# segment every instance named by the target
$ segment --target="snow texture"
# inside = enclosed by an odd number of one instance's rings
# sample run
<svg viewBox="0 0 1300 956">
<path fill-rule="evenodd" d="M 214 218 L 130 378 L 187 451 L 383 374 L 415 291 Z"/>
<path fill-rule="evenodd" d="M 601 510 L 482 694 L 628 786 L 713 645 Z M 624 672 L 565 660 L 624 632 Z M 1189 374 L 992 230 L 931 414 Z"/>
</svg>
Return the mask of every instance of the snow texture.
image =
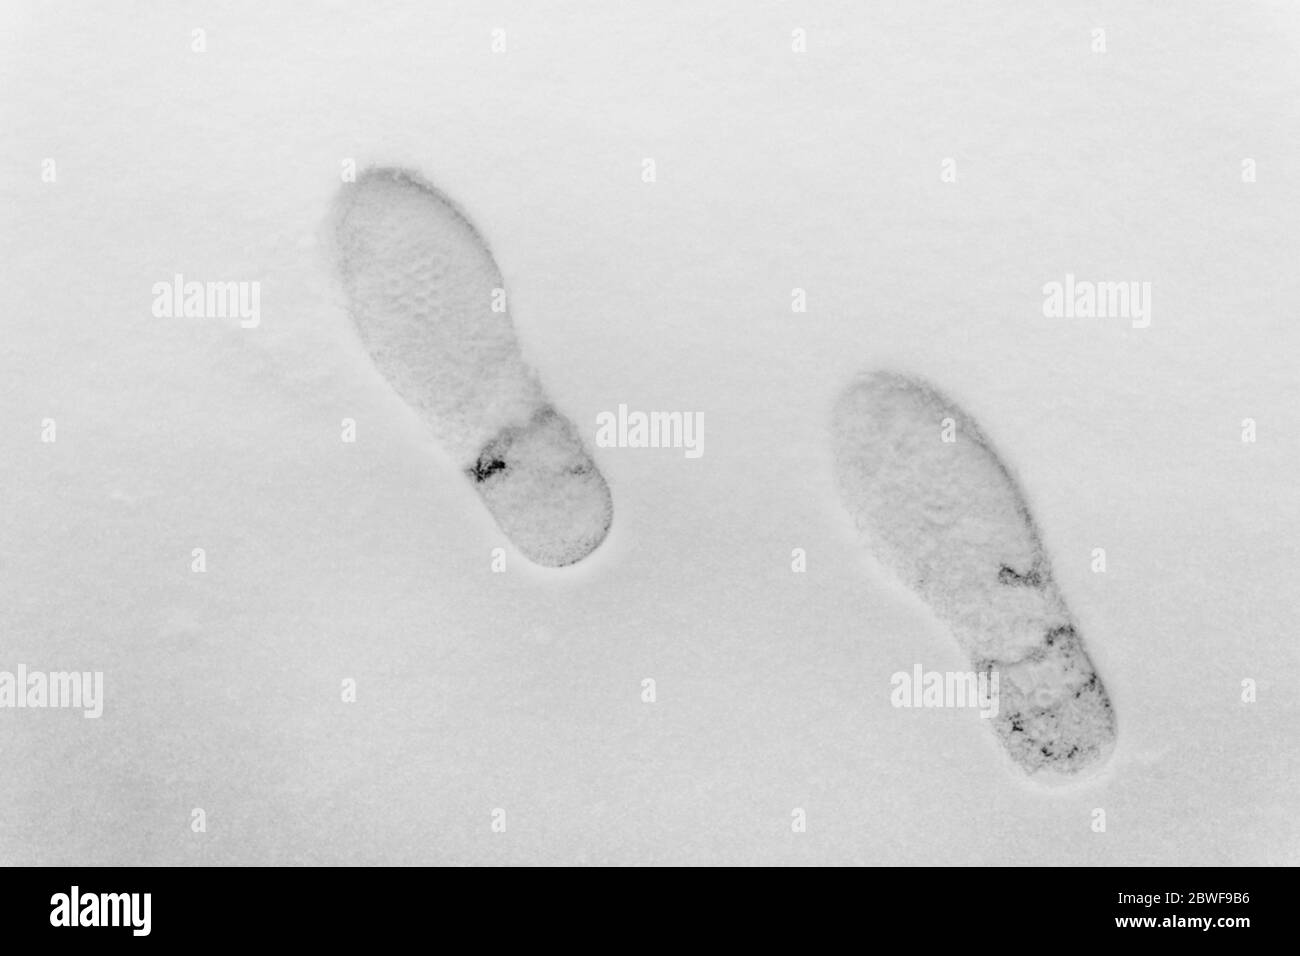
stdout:
<svg viewBox="0 0 1300 956">
<path fill-rule="evenodd" d="M 1256 865 L 1300 862 L 1296 608 L 1300 539 L 1300 343 L 1299 6 L 1293 3 L 755 2 L 580 4 L 552 1 L 113 4 L 17 2 L 0 9 L 0 326 L 0 667 L 104 672 L 103 717 L 51 710 L 0 710 L 0 864 L 819 864 Z M 897 500 L 901 513 L 858 531 L 839 479 L 834 409 L 861 372 L 891 368 L 952 398 L 965 413 L 951 467 L 982 481 Z M 1061 786 L 1043 787 L 971 710 L 899 708 L 889 701 L 895 671 L 1038 667 L 1025 686 L 1077 687 L 1087 672 L 1078 638 L 1114 709 L 1115 749 Z M 547 568 L 517 552 L 526 537 L 556 562 L 590 544 L 546 531 L 547 495 L 597 501 L 576 449 L 578 440 L 611 489 L 618 515 L 601 545 L 571 566 Z M 154 316 L 152 287 L 179 274 L 197 281 L 261 282 L 261 322 Z M 706 452 L 597 446 L 597 418 L 623 405 L 706 417 Z M 1044 285 L 1066 279 L 1151 282 L 1151 322 L 1044 315 Z M 339 217 L 368 192 L 355 223 L 383 272 L 340 271 Z M 928 528 L 980 542 L 947 558 L 930 542 L 870 543 L 875 528 Z M 866 465 L 933 487 L 926 457 Z M 383 323 L 359 326 L 347 284 L 362 286 Z M 978 421 L 1019 490 L 970 439 Z M 489 309 L 495 285 L 508 290 L 508 316 Z M 411 295 L 391 303 L 384 275 Z"/>
</svg>

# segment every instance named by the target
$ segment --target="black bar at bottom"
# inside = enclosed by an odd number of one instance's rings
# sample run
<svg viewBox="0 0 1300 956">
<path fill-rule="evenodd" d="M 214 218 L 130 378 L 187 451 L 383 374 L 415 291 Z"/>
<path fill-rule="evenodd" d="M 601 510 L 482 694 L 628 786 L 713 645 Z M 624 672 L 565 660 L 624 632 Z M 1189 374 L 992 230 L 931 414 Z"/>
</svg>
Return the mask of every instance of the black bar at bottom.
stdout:
<svg viewBox="0 0 1300 956">
<path fill-rule="evenodd" d="M 862 943 L 900 937 L 929 944 L 1014 942 L 1131 937 L 1136 944 L 1168 940 L 1178 946 L 1199 939 L 1221 946 L 1288 935 L 1292 914 L 1281 914 L 1294 870 L 1241 868 L 1018 869 L 897 869 L 856 872 L 836 868 L 796 875 L 751 870 L 624 871 L 595 877 L 581 870 L 555 874 L 414 868 L 90 868 L 0 869 L 0 912 L 6 943 L 86 945 L 285 942 L 299 951 L 309 945 L 401 943 L 417 932 L 431 944 L 490 943 L 512 935 L 538 943 L 656 940 L 666 947 L 682 940 L 678 929 L 774 943 L 778 932 L 805 946 L 846 934 Z"/>
</svg>

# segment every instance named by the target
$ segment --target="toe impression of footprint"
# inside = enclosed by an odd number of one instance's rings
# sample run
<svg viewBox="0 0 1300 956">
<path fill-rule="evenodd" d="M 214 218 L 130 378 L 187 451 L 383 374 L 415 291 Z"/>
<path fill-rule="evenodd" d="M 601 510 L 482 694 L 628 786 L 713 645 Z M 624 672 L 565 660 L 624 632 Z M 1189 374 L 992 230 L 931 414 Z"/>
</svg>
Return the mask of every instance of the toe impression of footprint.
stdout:
<svg viewBox="0 0 1300 956">
<path fill-rule="evenodd" d="M 521 553 L 539 565 L 556 567 L 573 564 L 591 553 L 605 538 L 613 517 L 609 488 L 571 422 L 551 405 L 531 368 L 524 361 L 505 302 L 503 277 L 479 233 L 447 197 L 415 174 L 399 169 L 371 169 L 341 189 L 334 222 L 340 274 L 357 331 L 378 370 L 456 459 L 504 533 Z"/>
<path fill-rule="evenodd" d="M 833 412 L 836 482 L 858 529 L 878 559 L 917 592 L 950 628 L 976 671 L 999 673 L 999 706 L 993 727 L 1012 760 L 1038 780 L 1072 779 L 1085 768 L 1102 765 L 1113 749 L 1117 725 L 1109 699 L 1058 589 L 1033 520 L 1018 486 L 977 425 L 952 402 L 924 383 L 888 372 L 858 378 L 842 395 Z M 945 419 L 955 426 L 953 442 L 943 440 Z"/>
</svg>

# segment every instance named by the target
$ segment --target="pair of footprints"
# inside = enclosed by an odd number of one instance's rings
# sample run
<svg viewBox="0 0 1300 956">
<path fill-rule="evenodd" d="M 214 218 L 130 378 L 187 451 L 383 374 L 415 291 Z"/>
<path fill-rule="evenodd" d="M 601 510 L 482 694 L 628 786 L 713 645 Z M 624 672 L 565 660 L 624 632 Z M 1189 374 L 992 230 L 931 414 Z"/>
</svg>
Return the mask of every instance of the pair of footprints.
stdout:
<svg viewBox="0 0 1300 956">
<path fill-rule="evenodd" d="M 925 600 L 952 631 L 978 673 L 999 674 L 995 731 L 1014 762 L 1039 779 L 1073 778 L 1083 768 L 1099 766 L 1113 749 L 1116 733 L 1114 711 L 1059 591 L 1023 494 L 977 425 L 948 399 L 924 383 L 886 372 L 855 380 L 839 398 L 832 417 L 836 479 L 844 501 L 868 547 Z M 519 551 L 541 566 L 560 567 L 582 560 L 604 541 L 614 514 L 609 488 L 573 424 L 552 406 L 520 350 L 504 301 L 503 279 L 485 243 L 465 216 L 433 186 L 406 170 L 371 169 L 342 190 L 333 222 L 338 266 L 357 331 L 379 370 L 464 469 L 498 524 Z"/>
</svg>

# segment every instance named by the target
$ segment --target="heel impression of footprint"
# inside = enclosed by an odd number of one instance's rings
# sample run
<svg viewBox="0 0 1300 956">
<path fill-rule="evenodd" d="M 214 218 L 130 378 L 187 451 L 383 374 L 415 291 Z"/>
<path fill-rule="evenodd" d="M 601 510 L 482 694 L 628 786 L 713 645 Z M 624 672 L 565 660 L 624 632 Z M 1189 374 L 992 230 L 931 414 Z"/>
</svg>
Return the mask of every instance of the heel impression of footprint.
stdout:
<svg viewBox="0 0 1300 956">
<path fill-rule="evenodd" d="M 1076 779 L 1083 769 L 1100 767 L 1112 752 L 1117 732 L 1113 707 L 1055 582 L 1032 516 L 1015 481 L 975 422 L 951 401 L 925 383 L 889 372 L 860 377 L 839 397 L 832 418 L 836 483 L 863 539 L 879 561 L 915 590 L 950 628 L 978 674 L 998 671 L 1000 701 L 993 728 L 1013 762 L 1042 782 Z M 945 422 L 954 440 L 944 441 Z"/>
<path fill-rule="evenodd" d="M 409 170 L 369 169 L 341 190 L 335 209 L 334 227 L 339 271 L 356 330 L 379 371 L 460 465 L 504 533 L 521 553 L 540 566 L 561 567 L 582 560 L 605 539 L 614 510 L 608 486 L 571 421 L 552 406 L 531 368 L 524 362 L 505 300 L 503 279 L 487 246 L 467 217 L 434 187 Z"/>
</svg>

